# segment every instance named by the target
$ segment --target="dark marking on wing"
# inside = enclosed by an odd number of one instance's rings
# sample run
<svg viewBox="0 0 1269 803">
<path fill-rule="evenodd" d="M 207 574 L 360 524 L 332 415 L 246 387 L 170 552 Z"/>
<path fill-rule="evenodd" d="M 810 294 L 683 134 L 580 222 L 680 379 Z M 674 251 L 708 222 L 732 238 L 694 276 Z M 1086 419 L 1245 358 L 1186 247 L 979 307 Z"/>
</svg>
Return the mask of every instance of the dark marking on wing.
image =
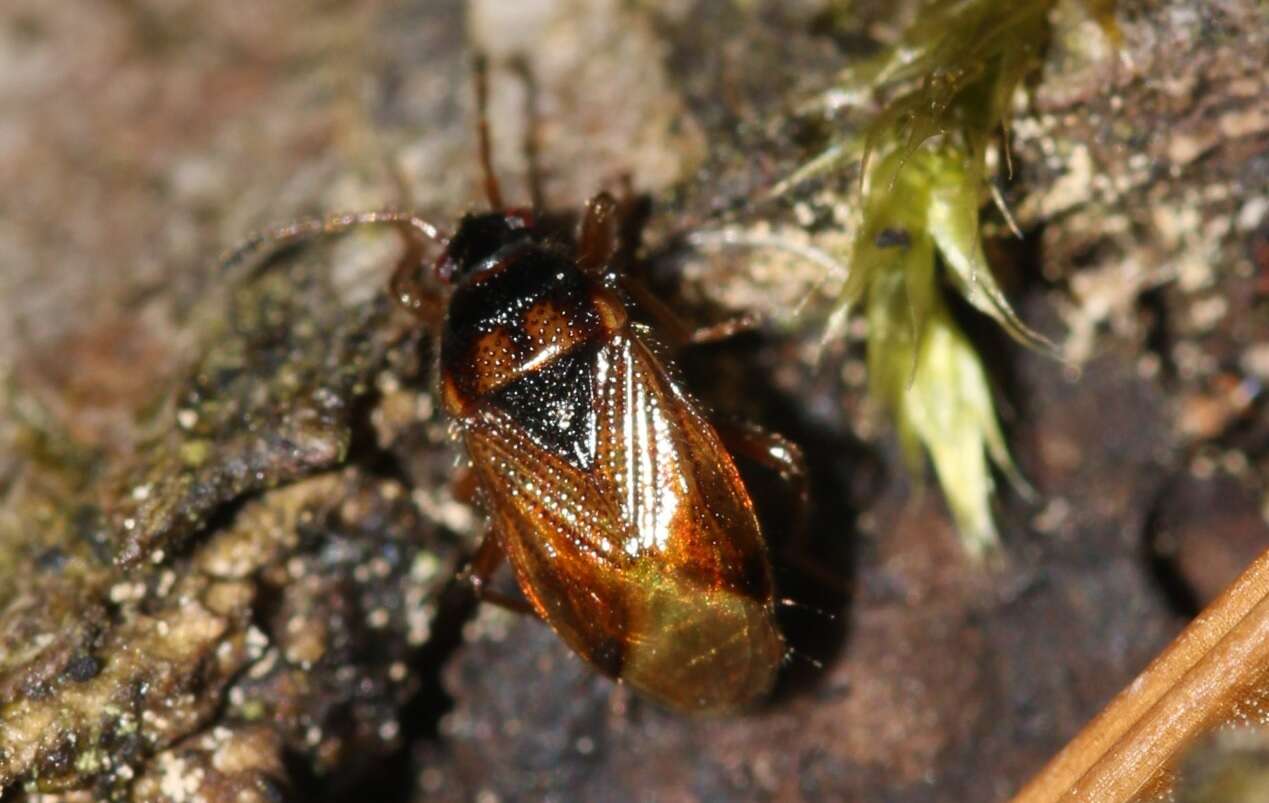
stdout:
<svg viewBox="0 0 1269 803">
<path fill-rule="evenodd" d="M 594 407 L 593 378 L 596 353 L 602 344 L 593 340 L 569 353 L 512 381 L 496 391 L 489 398 L 489 402 L 505 411 L 543 449 L 567 461 L 577 468 L 587 472 L 594 464 L 596 448 L 596 416 Z"/>
<path fill-rule="evenodd" d="M 743 552 L 741 573 L 735 578 L 735 591 L 757 601 L 766 602 L 772 598 L 773 591 L 770 564 L 765 551 L 750 550 Z"/>
<path fill-rule="evenodd" d="M 614 637 L 594 638 L 589 645 L 589 654 L 586 656 L 591 663 L 602 672 L 611 677 L 620 677 L 625 661 L 626 648 L 621 639 Z"/>
</svg>

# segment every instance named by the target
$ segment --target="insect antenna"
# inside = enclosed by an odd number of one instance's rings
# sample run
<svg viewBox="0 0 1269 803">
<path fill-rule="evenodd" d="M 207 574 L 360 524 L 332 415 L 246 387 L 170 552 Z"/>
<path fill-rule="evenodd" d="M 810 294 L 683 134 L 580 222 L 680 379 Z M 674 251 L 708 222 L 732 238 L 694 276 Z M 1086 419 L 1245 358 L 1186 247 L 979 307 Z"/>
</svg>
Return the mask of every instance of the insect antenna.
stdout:
<svg viewBox="0 0 1269 803">
<path fill-rule="evenodd" d="M 492 157 L 492 149 L 488 116 L 488 70 L 487 59 L 482 53 L 474 58 L 473 64 L 478 120 L 478 133 L 479 155 L 483 176 L 485 192 L 492 209 L 497 210 L 505 208 L 499 182 L 493 168 Z"/>
<path fill-rule="evenodd" d="M 535 76 L 527 60 L 523 57 L 518 57 L 510 64 L 520 77 L 525 89 L 525 101 L 524 112 L 526 123 L 522 149 L 527 169 L 527 180 L 533 210 L 544 210 L 546 206 L 539 144 L 540 118 L 538 99 L 539 89 Z"/>
<path fill-rule="evenodd" d="M 305 219 L 274 227 L 255 233 L 227 252 L 220 260 L 218 271 L 223 273 L 233 269 L 250 259 L 266 251 L 275 251 L 280 248 L 318 236 L 341 233 L 357 227 L 369 225 L 400 225 L 409 232 L 419 234 L 428 239 L 442 244 L 447 241 L 435 225 L 413 213 L 394 210 L 379 210 L 362 212 L 337 214 L 322 218 Z"/>
</svg>

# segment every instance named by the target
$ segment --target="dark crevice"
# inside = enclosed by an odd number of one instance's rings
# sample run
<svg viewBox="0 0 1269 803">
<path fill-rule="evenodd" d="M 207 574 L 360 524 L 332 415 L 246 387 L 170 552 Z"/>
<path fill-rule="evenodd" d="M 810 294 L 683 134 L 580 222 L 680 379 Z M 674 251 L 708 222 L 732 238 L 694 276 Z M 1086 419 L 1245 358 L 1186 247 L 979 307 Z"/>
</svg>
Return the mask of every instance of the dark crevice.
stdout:
<svg viewBox="0 0 1269 803">
<path fill-rule="evenodd" d="M 410 488 L 414 481 L 400 456 L 395 452 L 380 446 L 371 418 L 372 413 L 382 400 L 381 393 L 371 392 L 363 395 L 355 401 L 349 420 L 350 437 L 348 454 L 345 464 L 356 467 L 368 476 L 397 482 Z"/>
<path fill-rule="evenodd" d="M 435 742 L 440 738 L 439 727 L 442 717 L 454 707 L 454 701 L 444 688 L 442 675 L 445 667 L 463 643 L 463 628 L 476 613 L 478 601 L 472 592 L 470 584 L 459 578 L 454 578 L 441 592 L 431 637 L 412 660 L 420 682 L 419 690 L 400 712 L 402 748 L 383 762 L 374 773 L 374 782 L 366 787 L 325 798 L 340 803 L 353 803 L 369 799 L 379 800 L 385 803 L 407 803 L 415 798 L 414 782 L 417 774 L 414 758 L 416 747 L 423 742 Z"/>
<path fill-rule="evenodd" d="M 1161 286 L 1147 289 L 1141 292 L 1138 299 L 1138 305 L 1143 315 L 1145 334 L 1143 350 L 1158 356 L 1161 378 L 1166 385 L 1177 379 L 1176 366 L 1171 358 L 1174 342 L 1169 323 L 1169 308 L 1166 296 L 1166 288 Z"/>
<path fill-rule="evenodd" d="M 1151 580 L 1172 612 L 1187 619 L 1195 617 L 1203 607 L 1196 591 L 1179 570 L 1172 557 L 1172 548 L 1166 542 L 1166 523 L 1164 519 L 1165 501 L 1173 491 L 1170 483 L 1165 482 L 1151 504 L 1143 524 L 1143 535 L 1140 540 L 1142 561 Z"/>
</svg>

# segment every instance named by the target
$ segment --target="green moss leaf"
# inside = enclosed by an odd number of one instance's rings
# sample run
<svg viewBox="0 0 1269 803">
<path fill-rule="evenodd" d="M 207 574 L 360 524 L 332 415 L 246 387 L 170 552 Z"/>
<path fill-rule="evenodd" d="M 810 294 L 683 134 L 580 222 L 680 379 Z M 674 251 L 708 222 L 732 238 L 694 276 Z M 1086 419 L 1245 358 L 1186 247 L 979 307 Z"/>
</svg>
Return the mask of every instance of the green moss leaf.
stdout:
<svg viewBox="0 0 1269 803">
<path fill-rule="evenodd" d="M 892 97 L 855 133 L 844 134 L 772 191 L 778 196 L 805 179 L 860 160 L 861 187 L 855 232 L 847 261 L 850 271 L 831 322 L 839 326 L 848 311 L 865 306 L 869 322 L 868 353 L 871 391 L 893 414 L 908 464 L 918 470 L 928 454 L 968 550 L 981 555 L 998 541 L 990 506 L 994 491 L 992 464 L 1004 470 L 1021 489 L 1026 487 L 1010 459 L 995 413 L 987 372 L 978 356 L 950 316 L 937 269 L 941 263 L 951 288 L 1022 343 L 1052 351 L 1050 343 L 1025 325 L 1012 308 L 984 256 L 979 214 L 988 196 L 987 157 L 991 142 L 1006 130 L 1011 101 L 1025 77 L 1040 64 L 1050 37 L 1049 16 L 1058 0 L 936 0 L 927 5 L 893 48 L 844 72 L 821 106 L 830 107 L 888 92 Z M 1114 39 L 1113 0 L 1086 0 L 1085 8 Z"/>
<path fill-rule="evenodd" d="M 912 295 L 896 273 L 876 282 L 868 303 L 870 330 L 868 349 L 871 392 L 892 410 L 905 458 L 914 472 L 923 468 L 923 457 L 927 452 L 967 550 L 976 555 L 984 555 L 998 544 L 998 536 L 990 508 L 995 489 L 991 463 L 1001 468 L 1022 487 L 1026 487 L 1010 458 L 992 403 L 989 378 L 979 356 L 952 319 L 940 293 L 931 293 L 932 303 L 920 327 L 896 325 L 911 307 Z"/>
</svg>

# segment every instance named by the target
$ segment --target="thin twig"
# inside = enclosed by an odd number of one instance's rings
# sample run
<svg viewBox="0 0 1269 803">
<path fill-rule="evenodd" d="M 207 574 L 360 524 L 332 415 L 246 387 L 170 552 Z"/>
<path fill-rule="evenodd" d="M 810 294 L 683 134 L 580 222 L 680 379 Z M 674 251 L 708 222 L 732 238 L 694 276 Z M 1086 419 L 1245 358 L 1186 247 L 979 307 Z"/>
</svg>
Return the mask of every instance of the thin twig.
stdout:
<svg viewBox="0 0 1269 803">
<path fill-rule="evenodd" d="M 1258 703 L 1269 688 L 1269 554 L 1265 552 L 1192 623 L 1013 799 L 1012 803 L 1055 803 L 1059 801 L 1097 801 L 1101 803 L 1129 803 L 1144 793 L 1163 793 L 1179 761 L 1199 738 L 1224 723 L 1254 715 L 1261 720 L 1251 724 L 1264 725 L 1267 713 Z"/>
</svg>

